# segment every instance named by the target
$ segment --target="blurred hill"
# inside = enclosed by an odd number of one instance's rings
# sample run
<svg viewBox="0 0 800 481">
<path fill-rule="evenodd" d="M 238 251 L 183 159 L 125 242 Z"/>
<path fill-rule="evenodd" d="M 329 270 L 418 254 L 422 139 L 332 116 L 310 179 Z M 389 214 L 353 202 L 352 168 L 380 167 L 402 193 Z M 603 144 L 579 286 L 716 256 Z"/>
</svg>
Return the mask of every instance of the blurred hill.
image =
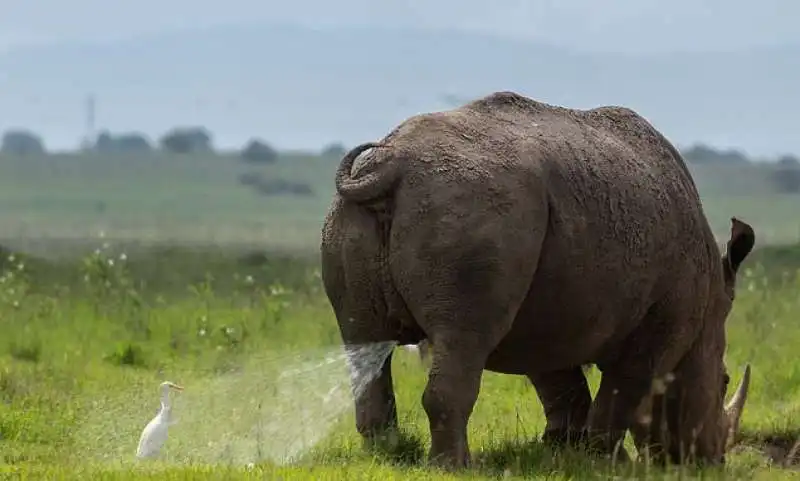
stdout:
<svg viewBox="0 0 800 481">
<path fill-rule="evenodd" d="M 800 84 L 800 47 L 776 46 L 722 53 L 636 54 L 583 53 L 531 41 L 499 38 L 479 33 L 401 28 L 358 27 L 316 28 L 260 23 L 247 26 L 223 26 L 148 35 L 101 44 L 69 42 L 13 49 L 0 56 L 0 105 L 4 112 L 0 129 L 23 125 L 41 131 L 53 145 L 72 145 L 83 132 L 82 100 L 89 91 L 97 95 L 97 123 L 112 130 L 142 130 L 152 135 L 180 123 L 202 124 L 212 130 L 223 145 L 241 144 L 250 135 L 263 135 L 280 147 L 316 147 L 333 140 L 352 144 L 381 135 L 406 116 L 422 111 L 441 109 L 496 90 L 515 90 L 545 102 L 584 108 L 605 104 L 622 104 L 638 110 L 681 146 L 700 140 L 721 147 L 735 146 L 757 156 L 800 150 L 795 118 L 800 106 L 796 85 Z"/>
</svg>

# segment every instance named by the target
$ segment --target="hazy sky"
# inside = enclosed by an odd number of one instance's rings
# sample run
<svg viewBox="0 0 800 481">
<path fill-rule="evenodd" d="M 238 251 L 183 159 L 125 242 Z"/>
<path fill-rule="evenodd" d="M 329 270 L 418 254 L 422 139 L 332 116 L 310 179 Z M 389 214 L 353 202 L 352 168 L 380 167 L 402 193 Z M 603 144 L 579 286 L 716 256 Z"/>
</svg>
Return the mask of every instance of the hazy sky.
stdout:
<svg viewBox="0 0 800 481">
<path fill-rule="evenodd" d="M 513 0 L 292 0 L 283 2 L 258 0 L 0 0 L 0 66 L 0 84 L 1 130 L 21 124 L 43 134 L 49 146 L 74 146 L 84 129 L 83 101 L 89 90 L 100 95 L 99 125 L 114 130 L 151 129 L 151 136 L 176 123 L 195 122 L 211 125 L 220 144 L 237 145 L 257 130 L 291 145 L 323 139 L 351 141 L 365 135 L 361 125 L 348 131 L 341 121 L 320 115 L 315 128 L 305 110 L 295 105 L 284 106 L 275 126 L 262 117 L 264 109 L 276 108 L 276 100 L 265 93 L 265 82 L 215 74 L 217 64 L 235 73 L 230 61 L 243 53 L 236 32 L 266 32 L 273 23 L 313 26 L 405 26 L 478 31 L 499 36 L 516 37 L 578 50 L 641 54 L 682 51 L 737 51 L 766 46 L 800 45 L 800 1 L 791 0 Z M 684 109 L 705 109 L 708 120 L 687 126 L 671 104 L 664 106 L 657 96 L 638 97 L 629 90 L 612 92 L 600 85 L 583 84 L 585 106 L 608 102 L 647 106 L 646 113 L 663 117 L 658 126 L 681 133 L 683 142 L 701 140 L 758 151 L 800 151 L 797 137 L 790 129 L 796 109 L 783 101 L 800 73 L 800 58 L 779 50 L 776 57 L 789 59 L 782 75 L 770 75 L 774 62 L 758 71 L 736 72 L 737 79 L 765 75 L 767 79 L 731 90 L 720 86 L 694 104 L 684 102 Z M 417 111 L 439 108 L 430 98 L 476 80 L 440 73 L 438 82 L 416 84 L 415 90 L 401 93 L 417 104 L 368 110 L 379 117 L 364 123 L 384 128 Z M 155 33 L 228 25 L 223 36 L 208 35 L 216 49 L 206 44 L 202 52 L 184 43 L 180 66 L 152 45 L 175 45 L 181 42 L 148 44 L 137 40 Z M 524 84 L 533 89 L 535 76 L 514 58 L 495 76 L 486 76 L 467 95 Z M 668 81 L 671 96 L 695 99 L 704 87 L 685 72 Z M 321 103 L 331 115 L 342 110 L 337 103 L 348 89 L 331 81 Z M 179 72 L 200 72 L 176 86 L 158 74 L 167 62 Z M 287 102 L 298 89 L 294 81 L 283 85 L 274 77 L 270 87 Z M 127 47 L 109 47 L 111 56 L 94 47 L 74 47 L 73 43 L 112 43 L 132 38 Z M 565 59 L 562 64 L 592 73 L 591 60 L 579 61 Z M 35 53 L 13 51 L 34 44 L 59 44 Z M 643 86 L 636 64 L 647 59 L 626 59 L 634 65 L 629 78 Z M 259 56 L 264 48 L 254 39 L 250 59 Z M 330 57 L 314 57 L 315 50 L 302 58 L 324 64 Z M 709 105 L 731 114 L 718 120 Z M 394 78 L 385 84 L 400 91 L 403 83 Z M 302 72 L 334 72 L 323 65 Z M 740 103 L 741 94 L 754 100 L 750 103 Z M 281 46 L 277 54 L 291 50 Z M 286 119 L 296 116 L 294 125 Z"/>
<path fill-rule="evenodd" d="M 668 2 L 659 0 L 493 0 L 301 0 L 270 2 L 259 0 L 85 0 L 0 0 L 2 7 L 0 18 L 0 49 L 8 50 L 16 45 L 69 40 L 106 41 L 145 33 L 232 23 L 273 21 L 310 24 L 382 24 L 457 28 L 488 31 L 500 35 L 529 37 L 583 50 L 636 51 L 707 50 L 738 49 L 767 44 L 800 43 L 800 30 L 796 27 L 800 14 L 800 3 L 795 0 L 672 0 Z"/>
</svg>

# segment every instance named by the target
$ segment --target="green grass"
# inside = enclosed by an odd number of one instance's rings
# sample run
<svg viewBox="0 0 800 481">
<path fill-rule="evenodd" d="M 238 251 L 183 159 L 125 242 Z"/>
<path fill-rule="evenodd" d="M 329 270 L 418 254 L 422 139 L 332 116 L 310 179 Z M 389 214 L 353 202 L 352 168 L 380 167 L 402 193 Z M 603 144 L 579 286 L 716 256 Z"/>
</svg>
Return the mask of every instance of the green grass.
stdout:
<svg viewBox="0 0 800 481">
<path fill-rule="evenodd" d="M 537 442 L 544 424 L 541 406 L 524 378 L 487 373 L 468 429 L 476 465 L 463 474 L 444 474 L 424 465 L 429 442 L 426 417 L 419 401 L 427 377 L 415 355 L 398 349 L 393 367 L 404 441 L 394 452 L 366 452 L 355 432 L 343 361 L 336 357 L 340 336 L 321 286 L 315 262 L 268 255 L 257 262 L 243 252 L 174 250 L 128 253 L 123 261 L 113 246 L 78 261 L 46 262 L 38 259 L 2 256 L 0 296 L 0 479 L 168 479 L 583 479 L 636 478 L 790 479 L 794 471 L 771 466 L 757 448 L 770 433 L 798 433 L 800 409 L 800 364 L 797 359 L 800 330 L 796 315 L 800 306 L 800 247 L 758 251 L 748 263 L 729 323 L 728 367 L 736 383 L 746 362 L 753 364 L 752 390 L 743 419 L 744 437 L 723 471 L 617 465 L 571 452 L 552 452 Z M 133 456 L 141 429 L 157 410 L 157 384 L 167 378 L 187 388 L 174 401 L 179 423 L 172 428 L 162 461 L 138 463 Z M 321 437 L 289 463 L 279 463 L 289 444 L 317 435 Z M 328 356 L 336 361 L 303 375 L 280 379 L 281 371 L 320 363 Z M 598 376 L 592 371 L 591 386 L 596 389 Z M 779 266 L 792 275 L 777 275 Z"/>
<path fill-rule="evenodd" d="M 124 155 L 81 155 L 63 154 L 37 157 L 0 157 L 0 241 L 51 255 L 55 249 L 75 251 L 96 240 L 97 233 L 102 231 L 116 243 L 161 243 L 265 246 L 292 252 L 314 251 L 318 247 L 320 225 L 334 191 L 333 174 L 340 159 L 301 154 L 285 154 L 274 164 L 262 166 L 244 163 L 236 156 Z M 800 241 L 800 222 L 795 214 L 800 195 L 777 195 L 769 181 L 770 167 L 749 165 L 740 166 L 698 165 L 691 168 L 700 190 L 714 231 L 721 238 L 727 239 L 732 214 L 743 217 L 759 232 L 759 243 L 784 243 Z M 238 175 L 258 171 L 268 178 L 304 183 L 313 188 L 313 196 L 261 196 L 237 182 Z M 66 249 L 71 242 L 76 248 Z"/>
<path fill-rule="evenodd" d="M 262 166 L 248 164 L 233 156 L 188 156 L 155 154 L 151 156 L 56 155 L 24 158 L 0 156 L 0 233 L 28 249 L 41 243 L 40 252 L 48 252 L 53 244 L 62 246 L 67 239 L 84 244 L 86 239 L 94 240 L 101 230 L 107 238 L 118 242 L 189 243 L 268 245 L 273 249 L 311 250 L 317 247 L 321 222 L 334 190 L 333 175 L 338 159 L 307 155 L 283 155 L 276 164 Z M 238 176 L 250 172 L 262 172 L 267 178 L 306 183 L 312 187 L 314 195 L 306 197 L 281 195 L 265 197 L 238 183 Z"/>
</svg>

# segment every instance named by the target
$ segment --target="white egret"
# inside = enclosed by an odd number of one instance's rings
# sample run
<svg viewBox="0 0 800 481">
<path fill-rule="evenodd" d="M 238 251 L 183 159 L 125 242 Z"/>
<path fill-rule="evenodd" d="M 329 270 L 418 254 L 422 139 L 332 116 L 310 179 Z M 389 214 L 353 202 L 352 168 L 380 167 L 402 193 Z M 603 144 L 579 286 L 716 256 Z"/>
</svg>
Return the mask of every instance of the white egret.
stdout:
<svg viewBox="0 0 800 481">
<path fill-rule="evenodd" d="M 142 432 L 139 442 L 136 455 L 139 458 L 145 458 L 157 455 L 166 440 L 168 427 L 174 423 L 171 419 L 171 412 L 172 408 L 169 396 L 170 388 L 181 392 L 184 388 L 172 382 L 167 381 L 160 384 L 161 398 L 161 408 L 157 414 L 145 427 Z"/>
</svg>

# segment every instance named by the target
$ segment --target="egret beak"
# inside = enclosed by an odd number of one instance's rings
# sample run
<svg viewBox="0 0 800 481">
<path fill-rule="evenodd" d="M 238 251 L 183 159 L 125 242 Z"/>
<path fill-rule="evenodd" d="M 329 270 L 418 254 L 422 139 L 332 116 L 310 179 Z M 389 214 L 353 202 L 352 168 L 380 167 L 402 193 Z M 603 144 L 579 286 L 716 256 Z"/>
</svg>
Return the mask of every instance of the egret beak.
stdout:
<svg viewBox="0 0 800 481">
<path fill-rule="evenodd" d="M 166 384 L 171 388 L 178 391 L 182 391 L 185 389 L 181 386 L 171 382 L 167 382 Z"/>
</svg>

